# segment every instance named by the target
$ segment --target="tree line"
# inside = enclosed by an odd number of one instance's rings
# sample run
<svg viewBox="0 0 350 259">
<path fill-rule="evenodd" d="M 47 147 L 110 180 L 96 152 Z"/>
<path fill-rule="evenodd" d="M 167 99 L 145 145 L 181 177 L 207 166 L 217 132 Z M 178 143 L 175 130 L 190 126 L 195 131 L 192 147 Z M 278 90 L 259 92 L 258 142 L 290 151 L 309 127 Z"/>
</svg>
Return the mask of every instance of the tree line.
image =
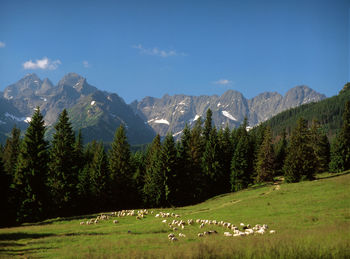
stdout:
<svg viewBox="0 0 350 259">
<path fill-rule="evenodd" d="M 219 129 L 213 126 L 211 109 L 207 111 L 204 123 L 200 117 L 192 128 L 186 125 L 179 141 L 175 141 L 172 135 L 168 134 L 163 140 L 158 134 L 145 151 L 131 152 L 127 139 L 125 126 L 121 125 L 116 131 L 111 147 L 106 151 L 103 143 L 94 141 L 84 146 L 81 131 L 75 136 L 66 109 L 60 114 L 52 141 L 45 140 L 45 127 L 43 117 L 38 107 L 22 139 L 20 130 L 14 127 L 4 146 L 0 148 L 0 185 L 1 226 L 25 222 L 34 222 L 48 218 L 139 207 L 157 207 L 182 206 L 196 203 L 222 193 L 238 191 L 254 184 L 270 182 L 277 176 L 283 176 L 286 182 L 295 182 L 314 179 L 316 173 L 328 171 L 336 172 L 350 169 L 350 103 L 347 102 L 344 110 L 342 127 L 331 146 L 318 121 L 312 121 L 311 126 L 301 117 L 294 129 L 288 137 L 285 130 L 276 138 L 272 137 L 271 128 L 263 125 L 251 131 L 247 131 L 247 119 L 238 128 L 231 130 L 227 127 Z"/>
</svg>

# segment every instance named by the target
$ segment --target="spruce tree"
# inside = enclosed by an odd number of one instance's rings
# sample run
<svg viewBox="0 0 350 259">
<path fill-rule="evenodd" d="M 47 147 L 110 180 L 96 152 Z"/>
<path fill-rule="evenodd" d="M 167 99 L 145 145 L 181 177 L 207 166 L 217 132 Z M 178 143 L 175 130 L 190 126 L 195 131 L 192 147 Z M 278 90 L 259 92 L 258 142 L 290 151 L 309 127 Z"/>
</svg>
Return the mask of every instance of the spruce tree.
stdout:
<svg viewBox="0 0 350 259">
<path fill-rule="evenodd" d="M 313 120 L 312 125 L 310 130 L 312 147 L 313 147 L 314 151 L 317 161 L 317 173 L 320 173 L 328 171 L 329 167 L 330 157 L 330 145 L 327 137 L 326 134 L 321 132 L 320 124 L 317 120 Z"/>
<path fill-rule="evenodd" d="M 35 221 L 45 218 L 47 211 L 47 190 L 46 186 L 48 167 L 48 143 L 44 140 L 45 131 L 44 120 L 39 108 L 38 106 L 33 115 L 25 134 L 23 141 L 22 141 L 15 174 L 15 185 L 18 201 L 17 219 L 19 222 L 28 221 Z"/>
<path fill-rule="evenodd" d="M 231 137 L 230 129 L 229 129 L 227 125 L 224 130 L 221 129 L 218 134 L 218 140 L 220 149 L 219 158 L 220 163 L 222 171 L 222 184 L 220 184 L 220 188 L 222 189 L 221 193 L 225 193 L 230 191 L 230 185 L 231 163 L 233 155 L 234 149 L 233 143 Z"/>
<path fill-rule="evenodd" d="M 206 142 L 209 141 L 210 133 L 212 129 L 212 113 L 211 109 L 208 109 L 206 113 L 206 118 L 204 122 L 203 135 L 203 144 L 205 147 Z"/>
<path fill-rule="evenodd" d="M 230 181 L 231 185 L 231 191 L 238 191 L 248 187 L 248 185 L 250 182 L 251 171 L 250 170 L 250 164 L 249 159 L 252 155 L 250 151 L 250 146 L 249 137 L 247 133 L 241 135 L 235 150 L 234 153 L 231 164 L 231 177 Z"/>
<path fill-rule="evenodd" d="M 160 159 L 161 151 L 161 143 L 159 134 L 157 134 L 148 150 L 147 155 L 146 171 L 145 175 L 143 192 L 144 194 L 144 199 L 145 203 L 149 206 L 156 207 L 163 206 L 165 203 L 165 183 L 164 174 L 162 171 L 162 167 Z"/>
<path fill-rule="evenodd" d="M 331 153 L 330 172 L 339 172 L 344 171 L 350 169 L 350 101 L 347 101 L 344 108 L 343 117 L 343 123 L 340 132 L 337 136 L 332 145 L 331 149 Z"/>
<path fill-rule="evenodd" d="M 220 162 L 220 148 L 217 135 L 216 129 L 212 127 L 209 137 L 208 141 L 206 143 L 202 158 L 202 168 L 204 184 L 206 190 L 206 198 L 219 194 L 223 191 L 223 177 L 222 170 Z"/>
<path fill-rule="evenodd" d="M 310 180 L 314 179 L 314 175 L 317 169 L 317 163 L 315 154 L 312 146 L 310 134 L 309 129 L 308 131 L 307 121 L 302 118 L 300 118 L 297 123 L 296 128 L 292 132 L 288 148 L 284 166 L 284 174 L 286 182 L 297 182 L 301 180 Z"/>
<path fill-rule="evenodd" d="M 272 128 L 268 127 L 265 130 L 264 137 L 258 152 L 257 161 L 257 168 L 256 166 L 257 174 L 257 182 L 262 182 L 273 181 L 274 172 L 275 166 L 275 156 L 272 143 L 272 136 L 271 129 Z"/>
<path fill-rule="evenodd" d="M 287 142 L 286 133 L 285 129 L 283 129 L 281 139 L 277 142 L 275 150 L 276 157 L 276 161 L 275 166 L 276 164 L 275 171 L 276 175 L 283 175 L 283 167 L 286 155 L 287 149 Z"/>
<path fill-rule="evenodd" d="M 5 144 L 3 157 L 4 163 L 4 169 L 10 177 L 12 180 L 15 174 L 15 169 L 17 162 L 18 157 L 20 150 L 20 135 L 21 131 L 16 126 L 12 129 L 11 133 L 11 137 L 10 137 L 6 140 L 6 144 Z"/>
<path fill-rule="evenodd" d="M 132 190 L 132 170 L 130 156 L 130 146 L 128 142 L 124 126 L 120 124 L 120 127 L 116 131 L 114 139 L 112 143 L 111 148 L 109 152 L 109 165 L 111 185 L 111 190 L 112 204 L 120 208 L 127 206 L 132 206 L 134 201 L 135 196 L 132 195 L 134 190 Z"/>
<path fill-rule="evenodd" d="M 163 143 L 161 150 L 160 158 L 161 164 L 161 169 L 164 175 L 165 201 L 167 205 L 174 205 L 176 202 L 179 184 L 178 179 L 177 171 L 178 169 L 177 152 L 174 139 L 172 135 L 168 133 Z"/>
<path fill-rule="evenodd" d="M 67 111 L 64 109 L 60 115 L 57 124 L 54 126 L 55 130 L 50 151 L 50 161 L 49 165 L 50 169 L 50 173 L 49 182 L 54 208 L 58 215 L 68 215 L 73 213 L 75 208 L 76 188 L 78 181 L 78 174 L 76 166 L 75 154 L 74 150 L 75 138 L 70 121 L 69 120 Z"/>
<path fill-rule="evenodd" d="M 191 176 L 192 180 L 192 202 L 197 202 L 203 200 L 206 196 L 205 183 L 202 171 L 202 159 L 203 151 L 202 130 L 203 132 L 201 118 L 197 119 L 195 124 L 191 131 L 190 141 L 189 146 L 190 170 L 189 172 Z"/>
<path fill-rule="evenodd" d="M 192 164 L 190 153 L 191 130 L 189 128 L 187 123 L 184 128 L 183 132 L 181 136 L 180 144 L 178 147 L 179 164 L 178 165 L 179 170 L 178 171 L 178 181 L 180 184 L 178 187 L 178 195 L 177 193 L 178 200 L 182 202 L 180 205 L 186 205 L 191 203 L 193 199 L 193 177 L 191 176 Z"/>
<path fill-rule="evenodd" d="M 11 208 L 9 200 L 11 199 L 10 194 L 10 186 L 11 184 L 10 177 L 6 172 L 4 167 L 2 150 L 0 150 L 0 207 L 2 211 L 2 213 L 0 213 L 0 226 L 5 226 L 9 224 L 9 223 L 13 223 L 13 217 L 17 216 L 10 212 L 13 212 L 12 208 Z"/>
<path fill-rule="evenodd" d="M 91 194 L 91 199 L 92 205 L 96 211 L 100 211 L 104 209 L 108 209 L 109 195 L 108 191 L 110 182 L 109 178 L 108 165 L 107 155 L 106 154 L 102 143 L 98 143 L 96 147 L 94 154 L 93 159 L 90 166 L 90 171 L 89 178 L 90 186 L 89 190 Z"/>
</svg>

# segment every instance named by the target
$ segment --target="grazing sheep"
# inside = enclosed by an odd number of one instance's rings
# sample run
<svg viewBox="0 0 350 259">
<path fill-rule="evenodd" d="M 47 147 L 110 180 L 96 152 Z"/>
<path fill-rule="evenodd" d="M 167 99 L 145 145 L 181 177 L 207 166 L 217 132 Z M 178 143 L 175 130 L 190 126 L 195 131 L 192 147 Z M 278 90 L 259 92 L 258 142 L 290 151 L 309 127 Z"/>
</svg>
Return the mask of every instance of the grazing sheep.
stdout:
<svg viewBox="0 0 350 259">
<path fill-rule="evenodd" d="M 179 233 L 179 237 L 186 237 L 186 235 L 182 233 Z"/>
<path fill-rule="evenodd" d="M 162 223 L 167 223 L 167 222 L 166 218 L 165 220 L 162 220 Z"/>
<path fill-rule="evenodd" d="M 270 230 L 269 234 L 270 233 L 271 234 L 275 234 L 277 232 L 274 230 Z"/>
<path fill-rule="evenodd" d="M 176 236 L 175 235 L 174 233 L 170 233 L 168 236 L 169 239 Z"/>
<path fill-rule="evenodd" d="M 114 225 L 115 224 L 119 223 L 119 221 L 117 220 L 113 220 Z"/>
<path fill-rule="evenodd" d="M 203 237 L 203 233 L 198 233 L 198 237 Z"/>
<path fill-rule="evenodd" d="M 175 237 L 173 237 L 172 236 L 171 241 L 175 242 L 173 241 L 177 241 L 179 240 Z"/>
<path fill-rule="evenodd" d="M 228 237 L 232 237 L 233 236 L 232 233 L 228 232 L 224 232 L 224 236 Z"/>
<path fill-rule="evenodd" d="M 80 222 L 80 225 L 84 225 L 86 223 L 84 222 Z"/>
<path fill-rule="evenodd" d="M 200 228 L 203 228 L 204 227 L 204 223 L 203 222 L 200 226 Z"/>
</svg>

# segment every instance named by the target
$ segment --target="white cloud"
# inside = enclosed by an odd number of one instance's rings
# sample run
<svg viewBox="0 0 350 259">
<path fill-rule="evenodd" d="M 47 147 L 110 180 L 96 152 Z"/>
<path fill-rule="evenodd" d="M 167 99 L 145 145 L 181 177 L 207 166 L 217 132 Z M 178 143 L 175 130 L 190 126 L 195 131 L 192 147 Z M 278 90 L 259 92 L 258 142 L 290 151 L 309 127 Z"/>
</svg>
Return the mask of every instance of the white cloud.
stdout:
<svg viewBox="0 0 350 259">
<path fill-rule="evenodd" d="M 23 68 L 26 69 L 38 69 L 49 70 L 53 70 L 57 69 L 58 65 L 62 64 L 61 63 L 61 61 L 59 60 L 52 61 L 46 57 L 41 58 L 43 59 L 39 59 L 34 62 L 31 60 L 27 61 L 23 63 Z"/>
<path fill-rule="evenodd" d="M 5 42 L 0 41 L 0 48 L 5 48 L 6 45 Z"/>
<path fill-rule="evenodd" d="M 162 50 L 156 47 L 152 48 L 146 48 L 144 47 L 140 44 L 132 46 L 132 47 L 139 50 L 141 54 L 151 55 L 155 56 L 159 56 L 163 58 L 165 58 L 173 56 L 186 56 L 186 54 L 184 53 L 180 53 L 175 50 L 171 50 L 167 51 L 166 50 Z"/>
<path fill-rule="evenodd" d="M 227 79 L 221 79 L 212 83 L 215 83 L 213 84 L 223 85 L 227 85 L 232 83 L 233 82 Z"/>
<path fill-rule="evenodd" d="M 89 68 L 91 66 L 88 61 L 85 60 L 82 62 L 84 67 L 87 68 Z"/>
</svg>

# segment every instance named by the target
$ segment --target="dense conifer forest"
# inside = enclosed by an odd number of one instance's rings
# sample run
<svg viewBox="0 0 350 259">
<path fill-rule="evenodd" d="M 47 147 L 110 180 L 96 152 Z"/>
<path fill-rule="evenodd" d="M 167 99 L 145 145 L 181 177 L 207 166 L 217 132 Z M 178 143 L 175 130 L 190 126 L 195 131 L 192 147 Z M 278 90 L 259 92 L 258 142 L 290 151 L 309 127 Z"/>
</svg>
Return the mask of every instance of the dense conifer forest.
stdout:
<svg viewBox="0 0 350 259">
<path fill-rule="evenodd" d="M 45 125 L 39 107 L 35 112 L 23 138 L 19 129 L 14 127 L 4 146 L 0 148 L 0 158 L 1 209 L 1 225 L 10 225 L 26 222 L 33 222 L 51 217 L 68 216 L 104 211 L 141 207 L 157 207 L 182 206 L 197 203 L 219 194 L 241 190 L 249 186 L 273 181 L 278 176 L 288 182 L 295 182 L 313 179 L 316 173 L 327 171 L 336 172 L 350 169 L 350 104 L 349 100 L 342 108 L 332 106 L 337 104 L 334 97 L 320 106 L 319 115 L 311 118 L 308 111 L 303 117 L 294 118 L 294 109 L 283 113 L 267 123 L 247 132 L 247 119 L 239 128 L 231 130 L 227 127 L 218 129 L 212 125 L 212 110 L 208 110 L 204 122 L 200 117 L 192 128 L 185 126 L 180 140 L 176 142 L 170 133 L 162 140 L 158 134 L 146 149 L 132 152 L 126 136 L 126 128 L 122 125 L 116 130 L 114 140 L 108 151 L 101 142 L 94 141 L 84 146 L 82 134 L 73 132 L 67 111 L 63 110 L 55 127 L 55 131 L 51 143 L 45 140 Z M 325 118 L 330 118 L 334 112 L 341 113 L 342 119 L 333 121 L 329 120 L 327 125 L 340 125 L 330 144 L 324 125 Z M 285 116 L 298 122 L 296 126 L 287 130 L 282 130 L 277 134 L 271 129 Z M 348 85 L 339 96 L 348 96 Z M 326 115 L 322 112 L 326 109 L 330 111 Z M 288 128 L 286 123 L 280 127 Z M 310 104 L 311 108 L 318 104 Z"/>
</svg>

